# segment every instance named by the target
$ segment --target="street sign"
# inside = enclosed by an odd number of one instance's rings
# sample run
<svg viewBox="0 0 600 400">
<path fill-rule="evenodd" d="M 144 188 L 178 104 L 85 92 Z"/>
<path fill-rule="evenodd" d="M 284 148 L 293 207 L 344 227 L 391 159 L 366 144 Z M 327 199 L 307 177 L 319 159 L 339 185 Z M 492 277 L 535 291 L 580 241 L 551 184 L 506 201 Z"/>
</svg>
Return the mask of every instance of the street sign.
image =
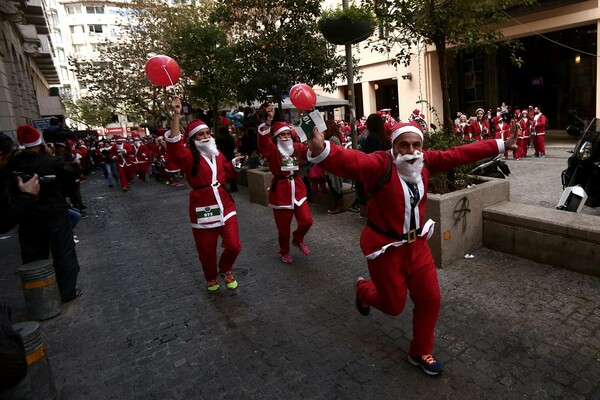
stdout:
<svg viewBox="0 0 600 400">
<path fill-rule="evenodd" d="M 49 120 L 50 122 L 50 118 L 44 118 L 40 119 L 34 119 L 31 121 L 33 126 L 37 129 L 42 130 L 43 130 L 47 129 L 50 125 Z"/>
</svg>

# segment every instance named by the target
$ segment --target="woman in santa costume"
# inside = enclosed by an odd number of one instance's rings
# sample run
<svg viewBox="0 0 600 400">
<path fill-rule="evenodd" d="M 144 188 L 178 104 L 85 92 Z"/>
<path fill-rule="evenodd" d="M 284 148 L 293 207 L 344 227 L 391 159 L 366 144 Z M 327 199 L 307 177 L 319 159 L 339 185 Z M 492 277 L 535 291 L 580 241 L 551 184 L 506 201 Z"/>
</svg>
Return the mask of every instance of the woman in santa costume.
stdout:
<svg viewBox="0 0 600 400">
<path fill-rule="evenodd" d="M 487 118 L 483 109 L 479 107 L 476 111 L 476 119 L 472 121 L 469 127 L 469 132 L 471 135 L 471 139 L 479 141 L 483 139 L 487 139 L 489 131 L 489 122 Z"/>
<path fill-rule="evenodd" d="M 313 130 L 314 138 L 308 141 L 309 151 L 307 155 L 309 161 L 318 163 L 326 170 L 343 177 L 362 181 L 370 198 L 367 204 L 367 222 L 360 239 L 360 246 L 367 260 L 371 281 L 358 277 L 355 282 L 356 306 L 361 315 L 369 315 L 371 306 L 387 314 L 395 316 L 400 314 L 405 307 L 407 291 L 415 305 L 413 312 L 413 336 L 408 353 L 408 361 L 412 364 L 421 367 L 427 375 L 439 375 L 442 371 L 442 366 L 432 355 L 434 344 L 434 331 L 440 307 L 441 299 L 435 264 L 427 242 L 433 232 L 434 222 L 425 218 L 428 182 L 431 175 L 503 153 L 510 148 L 516 147 L 516 126 L 511 127 L 512 136 L 505 142 L 501 140 L 486 140 L 467 144 L 444 151 L 438 150 L 423 150 L 423 133 L 420 126 L 413 123 L 398 123 L 392 129 L 392 149 L 368 154 L 362 152 L 331 145 L 317 129 Z"/>
<path fill-rule="evenodd" d="M 518 145 L 519 147 L 517 159 L 523 158 L 527 157 L 527 151 L 529 144 L 531 132 L 531 122 L 529 118 L 528 111 L 524 109 L 521 114 L 521 118 L 519 121 L 520 129 L 523 135 L 518 139 L 520 139 Z"/>
<path fill-rule="evenodd" d="M 280 122 L 273 123 L 274 111 L 273 106 L 269 105 L 266 111 L 267 121 L 259 126 L 258 148 L 261 155 L 265 157 L 274 176 L 272 180 L 269 192 L 269 205 L 273 210 L 274 218 L 278 229 L 279 251 L 283 263 L 290 263 L 294 260 L 289 253 L 290 247 L 290 234 L 292 218 L 295 216 L 298 227 L 292 234 L 292 245 L 299 248 L 300 252 L 305 255 L 310 255 L 310 251 L 304 242 L 305 236 L 313 223 L 307 199 L 307 189 L 302 179 L 298 174 L 298 162 L 306 157 L 307 147 L 299 143 L 293 143 L 291 129 L 288 124 Z"/>
<path fill-rule="evenodd" d="M 174 112 L 170 130 L 165 133 L 168 158 L 183 171 L 192 189 L 189 196 L 189 213 L 194 239 L 207 284 L 208 292 L 217 292 L 220 287 L 216 279 L 219 272 L 228 289 L 236 289 L 238 285 L 232 272 L 233 265 L 241 249 L 235 203 L 227 189 L 226 183 L 228 179 L 234 179 L 239 169 L 234 164 L 239 163 L 239 157 L 229 162 L 218 150 L 209 128 L 203 121 L 197 119 L 190 122 L 185 129 L 187 148 L 180 133 L 181 99 L 173 95 L 172 106 Z M 217 264 L 217 241 L 221 236 L 223 251 Z"/>
</svg>

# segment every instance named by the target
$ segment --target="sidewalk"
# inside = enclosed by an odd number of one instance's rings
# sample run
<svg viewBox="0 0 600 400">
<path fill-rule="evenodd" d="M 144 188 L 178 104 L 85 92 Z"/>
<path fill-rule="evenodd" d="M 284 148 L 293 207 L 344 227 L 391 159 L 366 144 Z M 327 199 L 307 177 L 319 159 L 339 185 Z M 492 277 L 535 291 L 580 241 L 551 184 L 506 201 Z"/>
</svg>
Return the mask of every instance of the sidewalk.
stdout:
<svg viewBox="0 0 600 400">
<path fill-rule="evenodd" d="M 234 269 L 240 287 L 233 293 L 223 287 L 220 294 L 208 295 L 188 223 L 187 208 L 188 187 L 175 188 L 155 183 L 135 183 L 128 193 L 109 189 L 98 172 L 81 184 L 89 215 L 76 229 L 81 270 L 79 284 L 85 295 L 66 306 L 60 316 L 41 323 L 56 384 L 63 400 L 152 399 L 503 399 L 543 398 L 600 399 L 600 280 L 484 249 L 475 253 L 475 259 L 459 261 L 438 273 L 444 299 L 436 331 L 435 354 L 446 368 L 442 377 L 430 378 L 405 361 L 411 333 L 411 300 L 400 317 L 389 317 L 375 310 L 367 317 L 360 316 L 354 306 L 353 277 L 367 274 L 366 263 L 357 245 L 364 220 L 351 213 L 328 215 L 324 208 L 313 207 L 314 224 L 306 239 L 314 255 L 306 258 L 293 248 L 294 264 L 284 265 L 279 260 L 275 226 L 271 210 L 249 202 L 246 187 L 233 194 L 237 204 L 243 250 Z M 24 317 L 24 303 L 16 273 L 19 257 L 15 230 L 1 243 L 0 300 L 13 304 L 17 321 Z"/>
</svg>

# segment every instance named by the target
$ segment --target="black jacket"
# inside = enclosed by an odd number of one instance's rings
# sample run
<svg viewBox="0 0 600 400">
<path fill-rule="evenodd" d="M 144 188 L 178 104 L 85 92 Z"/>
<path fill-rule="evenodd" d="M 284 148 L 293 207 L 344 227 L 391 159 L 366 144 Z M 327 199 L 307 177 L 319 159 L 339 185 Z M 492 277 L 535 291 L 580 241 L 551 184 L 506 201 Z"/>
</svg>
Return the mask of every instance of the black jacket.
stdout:
<svg viewBox="0 0 600 400">
<path fill-rule="evenodd" d="M 17 225 L 24 217 L 26 215 L 33 210 L 37 197 L 35 195 L 19 191 L 15 196 L 11 196 L 11 187 L 16 185 L 16 181 L 6 170 L 0 171 L 0 233 L 5 233 Z"/>
<path fill-rule="evenodd" d="M 70 193 L 75 183 L 75 172 L 72 166 L 60 159 L 56 157 L 51 156 L 44 152 L 39 153 L 27 151 L 24 151 L 12 157 L 7 166 L 8 171 L 17 171 L 29 175 L 37 174 L 40 178 L 40 191 L 38 200 L 34 208 L 33 212 L 26 216 L 25 220 L 32 220 L 42 217 L 46 217 L 54 213 L 62 213 L 67 211 L 68 207 L 63 193 Z M 55 175 L 57 179 L 53 182 L 47 182 L 45 176 Z"/>
</svg>

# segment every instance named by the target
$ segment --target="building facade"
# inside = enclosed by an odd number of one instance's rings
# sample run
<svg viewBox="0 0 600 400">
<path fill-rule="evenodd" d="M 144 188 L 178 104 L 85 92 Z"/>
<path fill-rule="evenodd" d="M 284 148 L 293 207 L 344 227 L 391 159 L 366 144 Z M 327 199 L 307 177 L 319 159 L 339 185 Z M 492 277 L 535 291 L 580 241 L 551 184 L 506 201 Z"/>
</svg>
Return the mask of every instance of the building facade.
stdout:
<svg viewBox="0 0 600 400">
<path fill-rule="evenodd" d="M 520 69 L 512 65 L 504 49 L 489 53 L 476 53 L 454 56 L 450 54 L 449 65 L 451 108 L 453 113 L 460 111 L 472 115 L 478 107 L 494 111 L 503 101 L 515 109 L 533 105 L 539 106 L 548 118 L 551 129 L 563 129 L 574 120 L 568 112 L 575 109 L 582 119 L 590 119 L 600 114 L 597 88 L 600 77 L 597 69 L 598 39 L 598 25 L 600 21 L 600 8 L 597 0 L 589 1 L 564 1 L 540 0 L 538 5 L 511 11 L 509 21 L 500 27 L 506 39 L 520 39 L 526 50 L 518 55 L 525 61 Z M 428 121 L 438 124 L 442 117 L 424 106 L 423 100 L 441 114 L 442 107 L 440 82 L 435 48 L 424 44 L 413 49 L 412 61 L 408 67 L 400 66 L 396 68 L 390 63 L 394 50 L 388 56 L 365 49 L 364 42 L 353 46 L 353 54 L 361 58 L 358 67 L 362 75 L 355 80 L 356 118 L 383 109 L 391 109 L 392 114 L 405 120 L 413 109 L 419 108 L 423 110 Z M 347 99 L 347 83 L 340 79 L 337 97 Z M 340 0 L 323 1 L 324 7 L 332 8 L 341 5 Z"/>
<path fill-rule="evenodd" d="M 14 137 L 18 126 L 35 120 L 45 116 L 62 115 L 62 105 L 56 92 L 50 89 L 52 85 L 59 85 L 60 81 L 53 57 L 53 49 L 49 34 L 45 8 L 40 0 L 2 0 L 0 4 L 0 130 Z"/>
</svg>

